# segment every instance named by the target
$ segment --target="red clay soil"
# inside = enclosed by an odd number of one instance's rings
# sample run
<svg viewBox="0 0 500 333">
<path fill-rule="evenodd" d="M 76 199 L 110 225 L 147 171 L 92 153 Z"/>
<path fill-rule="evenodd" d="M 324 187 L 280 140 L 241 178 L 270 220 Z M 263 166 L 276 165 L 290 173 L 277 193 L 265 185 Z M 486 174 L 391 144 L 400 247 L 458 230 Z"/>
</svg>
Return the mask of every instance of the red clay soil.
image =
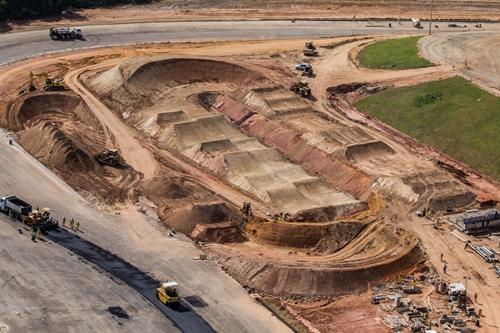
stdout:
<svg viewBox="0 0 500 333">
<path fill-rule="evenodd" d="M 377 307 L 369 302 L 370 297 L 369 293 L 365 293 L 358 295 L 351 295 L 340 297 L 332 302 L 328 301 L 320 301 L 308 303 L 303 303 L 283 302 L 284 307 L 301 322 L 307 327 L 312 328 L 312 332 L 337 333 L 353 332 L 374 333 L 387 333 L 392 331 L 381 320 Z"/>
<path fill-rule="evenodd" d="M 295 163 L 302 165 L 305 169 L 314 174 L 320 175 L 332 185 L 337 188 L 358 198 L 367 192 L 375 180 L 359 169 L 355 167 L 347 161 L 342 161 L 319 149 L 307 143 L 301 138 L 299 134 L 277 122 L 255 113 L 245 107 L 240 103 L 227 96 L 220 95 L 215 98 L 212 109 L 213 111 L 222 113 L 226 118 L 237 125 L 250 136 L 256 137 L 267 145 L 279 151 Z"/>
</svg>

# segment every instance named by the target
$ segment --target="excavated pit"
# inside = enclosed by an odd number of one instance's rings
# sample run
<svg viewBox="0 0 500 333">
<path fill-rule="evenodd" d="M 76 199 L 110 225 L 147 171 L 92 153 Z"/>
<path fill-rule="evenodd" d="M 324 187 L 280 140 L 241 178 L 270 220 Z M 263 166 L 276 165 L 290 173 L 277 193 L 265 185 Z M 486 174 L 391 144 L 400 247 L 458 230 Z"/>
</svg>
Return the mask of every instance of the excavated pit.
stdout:
<svg viewBox="0 0 500 333">
<path fill-rule="evenodd" d="M 106 147 L 106 139 L 103 128 L 78 95 L 68 92 L 36 92 L 18 98 L 8 111 L 7 115 L 8 127 L 17 133 L 19 144 L 36 158 L 63 178 L 74 188 L 85 193 L 91 193 L 102 201 L 109 203 L 125 200 L 129 195 L 128 190 L 116 189 L 116 183 L 132 185 L 140 180 L 140 175 L 132 170 L 120 170 L 104 167 L 96 162 L 94 156 Z"/>
</svg>

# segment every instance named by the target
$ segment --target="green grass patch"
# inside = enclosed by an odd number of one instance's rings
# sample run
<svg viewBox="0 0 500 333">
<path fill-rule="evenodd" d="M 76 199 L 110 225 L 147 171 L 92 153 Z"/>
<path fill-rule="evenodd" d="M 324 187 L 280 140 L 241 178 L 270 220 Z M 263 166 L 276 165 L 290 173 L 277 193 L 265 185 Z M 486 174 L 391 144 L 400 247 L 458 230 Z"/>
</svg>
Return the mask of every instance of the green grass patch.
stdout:
<svg viewBox="0 0 500 333">
<path fill-rule="evenodd" d="M 419 52 L 416 44 L 421 37 L 420 36 L 397 39 L 392 39 L 371 44 L 364 48 L 359 55 L 359 63 L 364 67 L 378 69 L 392 69 L 396 70 L 420 68 L 433 66 L 433 64 L 427 60 L 419 56 Z"/>
<path fill-rule="evenodd" d="M 362 99 L 357 104 L 358 109 L 423 142 L 432 146 L 454 158 L 467 164 L 484 174 L 500 180 L 500 98 L 490 94 L 459 77 L 447 79 L 408 87 L 394 88 Z"/>
</svg>

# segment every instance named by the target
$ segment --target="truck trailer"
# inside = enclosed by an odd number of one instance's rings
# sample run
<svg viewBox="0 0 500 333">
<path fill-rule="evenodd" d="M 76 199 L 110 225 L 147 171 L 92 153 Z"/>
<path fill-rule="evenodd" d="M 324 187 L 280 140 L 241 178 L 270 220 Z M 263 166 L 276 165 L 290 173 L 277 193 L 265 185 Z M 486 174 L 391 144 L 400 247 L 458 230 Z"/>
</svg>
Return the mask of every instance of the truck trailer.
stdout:
<svg viewBox="0 0 500 333">
<path fill-rule="evenodd" d="M 9 196 L 0 198 L 0 211 L 18 220 L 21 220 L 23 216 L 28 216 L 32 211 L 32 205 L 15 196 Z"/>
</svg>

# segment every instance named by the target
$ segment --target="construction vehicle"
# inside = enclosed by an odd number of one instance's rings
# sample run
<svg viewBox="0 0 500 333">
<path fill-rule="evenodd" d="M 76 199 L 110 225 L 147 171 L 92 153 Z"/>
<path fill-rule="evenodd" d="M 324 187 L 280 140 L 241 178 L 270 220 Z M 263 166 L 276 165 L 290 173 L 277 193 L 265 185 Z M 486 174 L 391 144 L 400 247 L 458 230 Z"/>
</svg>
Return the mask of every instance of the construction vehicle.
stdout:
<svg viewBox="0 0 500 333">
<path fill-rule="evenodd" d="M 33 72 L 30 72 L 30 82 L 28 90 L 32 92 L 36 90 L 36 88 L 34 84 L 34 79 L 37 77 L 44 77 L 45 79 L 43 90 L 48 91 L 61 91 L 66 90 L 66 86 L 63 79 L 55 79 L 53 78 L 45 72 L 40 74 L 33 74 Z"/>
<path fill-rule="evenodd" d="M 307 81 L 299 81 L 295 83 L 290 87 L 290 90 L 299 95 L 305 98 L 309 98 L 311 95 L 311 89 Z"/>
<path fill-rule="evenodd" d="M 44 208 L 41 212 L 37 209 L 33 210 L 32 205 L 21 199 L 14 196 L 9 196 L 0 198 L 0 211 L 16 220 L 24 223 L 33 229 L 37 229 L 43 231 L 50 230 L 58 228 L 58 223 L 55 219 L 51 217 L 51 212 L 49 208 Z"/>
<path fill-rule="evenodd" d="M 122 158 L 117 149 L 106 149 L 101 153 L 97 154 L 95 157 L 98 162 L 102 164 L 118 168 L 127 168 L 128 166 L 123 158 Z"/>
<path fill-rule="evenodd" d="M 81 39 L 84 37 L 80 28 L 70 27 L 72 28 L 50 28 L 49 31 L 49 35 L 52 40 L 68 40 Z"/>
<path fill-rule="evenodd" d="M 4 213 L 17 220 L 21 220 L 23 216 L 28 216 L 32 211 L 32 206 L 28 203 L 21 199 L 14 196 L 9 196 L 0 198 L 0 211 Z"/>
<path fill-rule="evenodd" d="M 51 215 L 51 210 L 48 208 L 44 208 L 40 211 L 38 210 L 34 210 L 27 216 L 22 216 L 22 222 L 29 226 L 33 229 L 37 229 L 43 231 L 51 230 L 58 228 L 58 223 Z"/>
<path fill-rule="evenodd" d="M 422 27 L 420 19 L 416 18 L 411 18 L 411 19 L 413 26 L 414 27 L 418 29 L 422 29 L 424 27 Z"/>
<path fill-rule="evenodd" d="M 177 291 L 178 283 L 174 281 L 168 281 L 161 284 L 156 290 L 156 296 L 160 302 L 166 305 L 174 307 L 178 307 L 180 304 L 180 298 Z"/>
<path fill-rule="evenodd" d="M 312 66 L 309 67 L 302 72 L 302 76 L 313 77 L 315 76 Z"/>
<path fill-rule="evenodd" d="M 248 217 L 252 217 L 253 215 L 251 204 L 252 203 L 247 202 L 243 202 L 243 205 L 240 211 L 242 214 L 243 215 L 248 218 Z"/>
<path fill-rule="evenodd" d="M 303 54 L 306 56 L 318 56 L 319 53 L 318 52 L 312 41 L 311 42 L 307 42 L 305 43 L 305 47 L 303 51 Z"/>
</svg>

